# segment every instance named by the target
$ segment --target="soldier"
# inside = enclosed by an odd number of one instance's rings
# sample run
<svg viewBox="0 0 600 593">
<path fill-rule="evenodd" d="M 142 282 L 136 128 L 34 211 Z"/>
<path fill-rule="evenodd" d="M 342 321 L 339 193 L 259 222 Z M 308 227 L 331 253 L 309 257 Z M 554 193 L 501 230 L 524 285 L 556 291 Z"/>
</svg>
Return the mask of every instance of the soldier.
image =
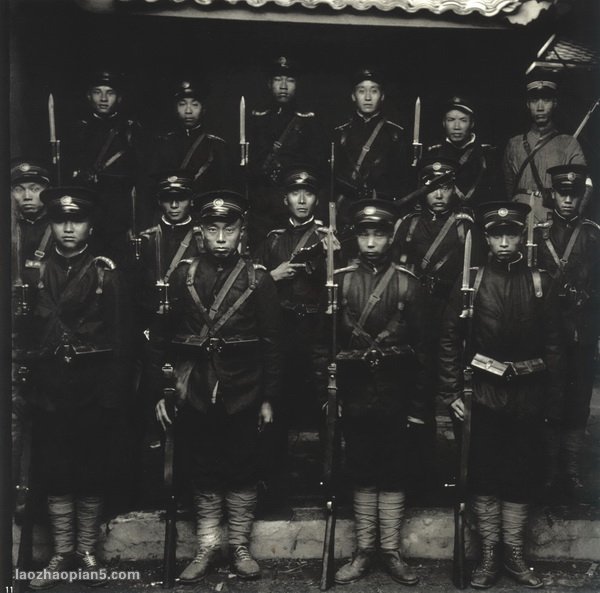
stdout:
<svg viewBox="0 0 600 593">
<path fill-rule="evenodd" d="M 258 436 L 257 426 L 273 422 L 272 403 L 279 393 L 281 371 L 279 305 L 275 285 L 266 271 L 239 256 L 238 249 L 243 231 L 246 203 L 244 197 L 229 191 L 208 192 L 201 200 L 199 214 L 204 241 L 205 252 L 190 260 L 184 260 L 173 274 L 171 285 L 172 311 L 162 336 L 165 361 L 168 355 L 179 356 L 175 361 L 178 397 L 177 428 L 189 459 L 189 472 L 197 521 L 197 555 L 180 575 L 180 582 L 193 583 L 202 579 L 214 564 L 220 549 L 219 538 L 223 502 L 227 508 L 231 569 L 242 579 L 251 579 L 260 577 L 260 569 L 248 549 L 257 496 Z M 155 414 L 163 427 L 174 420 L 168 413 L 165 400 L 159 399 Z"/>
<path fill-rule="evenodd" d="M 392 262 L 391 249 L 394 225 L 397 215 L 393 204 L 387 201 L 370 199 L 355 202 L 350 213 L 356 230 L 359 258 L 349 266 L 337 271 L 341 298 L 339 331 L 341 350 L 337 357 L 339 390 L 342 404 L 342 425 L 346 446 L 346 468 L 354 484 L 353 499 L 357 549 L 354 558 L 338 570 L 334 581 L 340 585 L 354 582 L 366 574 L 373 565 L 378 527 L 380 549 L 385 567 L 395 581 L 407 585 L 415 585 L 418 579 L 411 567 L 406 564 L 400 553 L 400 537 L 405 501 L 404 491 L 407 486 L 407 443 L 409 430 L 408 425 L 422 425 L 422 362 L 420 331 L 422 293 L 418 279 L 406 269 Z"/>
<path fill-rule="evenodd" d="M 89 113 L 75 123 L 75 127 L 65 144 L 65 158 L 69 175 L 78 185 L 89 185 L 100 194 L 101 199 L 96 220 L 93 248 L 121 262 L 127 256 L 127 232 L 131 227 L 133 218 L 131 192 L 137 182 L 143 160 L 143 142 L 141 125 L 121 112 L 124 79 L 114 72 L 103 71 L 94 73 L 87 86 L 87 98 Z"/>
<path fill-rule="evenodd" d="M 550 199 L 551 181 L 548 169 L 553 166 L 567 164 L 586 164 L 585 156 L 577 140 L 571 135 L 558 133 L 554 124 L 554 114 L 558 105 L 557 94 L 558 85 L 556 79 L 549 72 L 536 72 L 527 81 L 527 99 L 526 103 L 531 119 L 531 127 L 526 133 L 512 137 L 506 147 L 503 159 L 503 172 L 507 198 L 524 203 L 529 203 L 531 193 L 535 195 L 534 211 L 536 222 L 545 222 L 552 208 Z"/>
<path fill-rule="evenodd" d="M 173 98 L 176 111 L 177 124 L 174 129 L 159 137 L 151 163 L 150 170 L 154 172 L 179 169 L 187 171 L 193 181 L 193 187 L 195 194 L 218 188 L 236 186 L 236 170 L 227 146 L 223 139 L 207 132 L 206 125 L 206 97 L 208 93 L 207 87 L 198 81 L 184 80 L 177 84 Z"/>
<path fill-rule="evenodd" d="M 22 159 L 18 159 L 12 162 L 11 171 L 11 194 L 18 227 L 15 231 L 14 241 L 18 239 L 20 243 L 17 250 L 20 255 L 20 266 L 26 266 L 29 262 L 29 267 L 33 267 L 43 259 L 51 246 L 51 232 L 45 207 L 40 198 L 40 193 L 50 185 L 50 173 L 37 162 Z"/>
<path fill-rule="evenodd" d="M 474 309 L 471 329 L 465 339 L 461 317 L 463 306 L 460 281 L 455 287 L 443 318 L 440 347 L 440 388 L 443 399 L 458 419 L 464 420 L 465 406 L 463 399 L 463 361 L 474 369 L 471 415 L 466 419 L 472 427 L 468 466 L 468 488 L 473 498 L 473 507 L 482 544 L 481 557 L 472 575 L 471 585 L 476 588 L 489 588 L 497 580 L 500 569 L 499 542 L 504 541 L 503 562 L 506 571 L 517 583 L 530 588 L 542 587 L 543 583 L 537 574 L 527 566 L 523 558 L 528 505 L 541 481 L 542 449 L 544 420 L 558 420 L 562 413 L 562 350 L 557 296 L 549 274 L 528 266 L 521 252 L 527 215 L 530 209 L 527 205 L 513 202 L 490 202 L 480 207 L 479 216 L 490 252 L 489 264 L 471 269 Z"/>
<path fill-rule="evenodd" d="M 314 113 L 309 111 L 300 111 L 297 106 L 296 95 L 299 79 L 299 69 L 296 63 L 285 56 L 280 56 L 269 65 L 267 86 L 269 90 L 271 105 L 266 111 L 253 110 L 250 122 L 249 134 L 250 146 L 250 180 L 252 201 L 250 215 L 250 244 L 256 247 L 263 241 L 269 230 L 284 225 L 288 214 L 281 200 L 280 184 L 282 171 L 286 170 L 298 163 L 308 164 L 320 175 L 327 158 L 327 144 L 324 132 Z"/>
<path fill-rule="evenodd" d="M 92 213 L 100 201 L 97 194 L 85 188 L 61 187 L 43 190 L 41 198 L 47 208 L 55 246 L 41 263 L 32 306 L 33 311 L 25 361 L 30 369 L 30 386 L 27 396 L 33 409 L 35 450 L 45 489 L 54 542 L 53 555 L 44 575 L 31 581 L 31 589 L 46 589 L 60 581 L 65 571 L 78 567 L 89 584 L 99 584 L 106 580 L 92 572 L 100 570 L 95 551 L 99 534 L 99 525 L 105 491 L 115 472 L 109 454 L 123 400 L 126 336 L 123 296 L 114 263 L 106 257 L 94 257 L 88 247 L 92 226 Z"/>
<path fill-rule="evenodd" d="M 422 331 L 427 353 L 426 366 L 427 370 L 425 390 L 426 404 L 424 411 L 428 429 L 427 442 L 421 451 L 424 456 L 420 472 L 425 478 L 433 475 L 433 469 L 436 432 L 435 423 L 435 414 L 437 363 L 442 316 L 454 284 L 461 271 L 466 233 L 472 228 L 474 220 L 471 210 L 464 206 L 456 192 L 455 177 L 421 199 L 421 208 L 403 218 L 397 226 L 394 241 L 395 260 L 415 273 L 420 279 L 424 289 L 424 310 Z M 450 159 L 429 155 L 422 161 L 419 176 L 421 186 L 429 184 L 440 176 L 448 173 L 455 174 L 459 163 Z"/>
<path fill-rule="evenodd" d="M 561 165 L 549 169 L 552 180 L 554 210 L 549 221 L 536 227 L 535 232 L 539 265 L 557 279 L 561 304 L 561 316 L 564 336 L 566 341 L 566 363 L 567 373 L 565 401 L 560 429 L 560 445 L 556 431 L 550 441 L 549 487 L 556 482 L 559 471 L 559 448 L 562 454 L 567 487 L 573 493 L 581 492 L 582 485 L 579 475 L 579 459 L 583 444 L 596 367 L 595 361 L 596 345 L 600 331 L 598 313 L 600 290 L 600 227 L 594 222 L 581 217 L 579 207 L 586 190 L 585 182 L 587 175 L 586 167 L 579 165 Z"/>
<path fill-rule="evenodd" d="M 481 144 L 474 131 L 476 121 L 474 108 L 470 100 L 464 97 L 454 96 L 445 104 L 442 125 L 445 135 L 444 141 L 440 144 L 433 145 L 427 149 L 428 155 L 453 159 L 458 165 L 455 183 L 455 193 L 462 202 L 472 207 L 486 201 L 490 201 L 494 199 L 493 193 L 495 185 L 494 181 L 496 165 L 494 158 L 495 147 L 488 144 Z"/>
<path fill-rule="evenodd" d="M 344 220 L 347 201 L 373 197 L 373 191 L 378 198 L 389 199 L 396 198 L 404 194 L 407 186 L 409 166 L 405 134 L 402 127 L 384 118 L 382 110 L 385 97 L 382 76 L 369 68 L 357 71 L 352 80 L 353 87 L 351 96 L 355 111 L 349 121 L 335 128 L 337 191 L 340 197 L 340 217 Z"/>
</svg>

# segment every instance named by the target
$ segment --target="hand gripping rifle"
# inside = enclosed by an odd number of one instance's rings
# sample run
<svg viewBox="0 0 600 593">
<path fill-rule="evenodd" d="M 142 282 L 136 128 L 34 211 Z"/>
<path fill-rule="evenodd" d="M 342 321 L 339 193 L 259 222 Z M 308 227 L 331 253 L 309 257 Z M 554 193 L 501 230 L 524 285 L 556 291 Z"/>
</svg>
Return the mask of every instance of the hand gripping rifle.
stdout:
<svg viewBox="0 0 600 593">
<path fill-rule="evenodd" d="M 320 590 L 324 591 L 333 585 L 334 577 L 335 543 L 335 527 L 337 511 L 337 504 L 334 483 L 334 471 L 338 409 L 337 388 L 337 366 L 336 362 L 337 348 L 337 292 L 338 288 L 334 276 L 334 236 L 336 229 L 336 207 L 334 189 L 334 167 L 335 159 L 334 144 L 331 143 L 330 172 L 329 226 L 327 230 L 327 250 L 326 259 L 327 276 L 326 285 L 328 296 L 328 303 L 327 312 L 330 316 L 332 337 L 331 341 L 330 360 L 328 367 L 328 375 L 326 417 L 326 439 L 324 457 L 324 468 L 322 484 L 326 493 L 326 522 L 322 561 L 322 570 L 320 582 Z"/>
<path fill-rule="evenodd" d="M 175 581 L 176 555 L 177 539 L 176 519 L 177 505 L 174 481 L 174 441 L 175 401 L 176 394 L 174 369 L 171 364 L 167 363 L 162 367 L 163 383 L 163 393 L 167 414 L 171 420 L 172 424 L 167 424 L 165 432 L 163 478 L 167 500 L 165 520 L 165 535 L 163 561 L 163 575 L 162 584 L 163 588 L 173 588 Z"/>
<path fill-rule="evenodd" d="M 454 510 L 455 529 L 454 534 L 453 567 L 452 579 L 455 586 L 460 589 L 466 589 L 468 582 L 466 559 L 465 530 L 466 524 L 465 518 L 467 491 L 468 461 L 470 444 L 471 428 L 471 409 L 473 389 L 472 380 L 473 371 L 469 361 L 472 332 L 472 326 L 474 291 L 470 283 L 470 268 L 472 244 L 471 230 L 466 234 L 464 254 L 462 285 L 463 308 L 460 317 L 465 323 L 465 337 L 463 347 L 463 391 L 464 413 L 460 446 L 460 459 Z"/>
</svg>

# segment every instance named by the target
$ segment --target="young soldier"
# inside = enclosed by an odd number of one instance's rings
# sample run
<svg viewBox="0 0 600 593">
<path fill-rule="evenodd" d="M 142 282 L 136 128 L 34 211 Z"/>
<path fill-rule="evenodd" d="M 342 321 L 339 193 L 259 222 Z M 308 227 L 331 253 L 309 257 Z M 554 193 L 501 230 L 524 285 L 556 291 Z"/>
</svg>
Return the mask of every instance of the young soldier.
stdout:
<svg viewBox="0 0 600 593">
<path fill-rule="evenodd" d="M 197 520 L 197 555 L 180 576 L 181 582 L 193 583 L 202 579 L 214 564 L 220 550 L 219 539 L 223 502 L 227 508 L 231 567 L 240 578 L 251 579 L 260 577 L 260 568 L 249 552 L 248 547 L 255 512 L 258 457 L 258 425 L 273 422 L 272 402 L 279 393 L 281 372 L 279 306 L 275 285 L 266 271 L 241 257 L 238 252 L 247 205 L 241 195 L 227 191 L 210 192 L 201 199 L 199 216 L 203 235 L 205 252 L 190 260 L 184 260 L 172 276 L 171 289 L 172 311 L 162 337 L 164 350 L 163 360 L 174 360 L 177 379 L 178 403 L 177 426 L 189 460 L 189 471 Z M 164 399 L 160 399 L 156 407 L 156 417 L 164 425 L 175 420 L 168 414 Z"/>
<path fill-rule="evenodd" d="M 527 96 L 526 104 L 532 122 L 529 131 L 511 138 L 506 146 L 502 165 L 507 198 L 528 204 L 531 192 L 535 194 L 534 213 L 537 222 L 545 222 L 552 208 L 550 199 L 551 181 L 548 169 L 554 166 L 566 164 L 586 165 L 585 157 L 577 139 L 567 134 L 562 134 L 557 131 L 554 124 L 554 115 L 558 104 L 557 95 L 558 83 L 551 73 L 538 71 L 530 76 L 526 84 Z"/>
<path fill-rule="evenodd" d="M 299 69 L 296 63 L 285 56 L 280 56 L 269 64 L 267 87 L 269 91 L 271 106 L 265 111 L 253 110 L 250 122 L 249 134 L 250 148 L 250 178 L 252 202 L 250 216 L 250 244 L 256 246 L 260 244 L 270 230 L 285 224 L 287 213 L 280 199 L 281 172 L 298 163 L 307 163 L 320 175 L 327 159 L 327 143 L 324 132 L 314 113 L 299 110 L 296 99 L 299 82 Z"/>
<path fill-rule="evenodd" d="M 414 572 L 403 560 L 400 553 L 400 533 L 404 512 L 405 498 L 408 430 L 407 425 L 423 424 L 421 395 L 422 365 L 420 330 L 422 294 L 418 279 L 405 269 L 391 262 L 391 249 L 394 224 L 397 218 L 394 205 L 387 201 L 372 199 L 359 201 L 352 205 L 350 215 L 356 231 L 359 258 L 348 267 L 337 271 L 340 300 L 340 352 L 338 356 L 338 384 L 342 405 L 342 424 L 346 447 L 346 466 L 354 485 L 353 500 L 357 548 L 354 558 L 337 571 L 334 581 L 339 584 L 354 582 L 366 574 L 373 565 L 378 528 L 381 557 L 387 570 L 395 581 L 407 585 L 414 585 L 419 581 Z"/>
<path fill-rule="evenodd" d="M 372 69 L 362 69 L 353 76 L 351 98 L 355 108 L 355 112 L 349 121 L 335 129 L 337 191 L 342 202 L 373 197 L 373 191 L 379 198 L 390 199 L 402 196 L 406 188 L 409 168 L 405 134 L 402 127 L 384 118 L 382 111 L 385 96 L 382 77 Z M 341 219 L 345 219 L 344 208 L 341 211 Z"/>
<path fill-rule="evenodd" d="M 131 192 L 138 180 L 143 160 L 143 147 L 142 128 L 138 122 L 130 118 L 121 111 L 123 96 L 123 78 L 114 72 L 102 71 L 94 73 L 88 83 L 86 95 L 89 111 L 87 115 L 75 123 L 75 128 L 66 140 L 64 152 L 67 174 L 76 184 L 93 187 L 100 195 L 101 201 L 98 208 L 94 238 L 94 248 L 120 262 L 128 255 L 127 231 L 131 228 L 133 214 Z"/>
<path fill-rule="evenodd" d="M 548 477 L 550 487 L 555 482 L 559 472 L 559 449 L 562 454 L 567 487 L 573 492 L 581 491 L 582 485 L 579 475 L 579 458 L 583 445 L 596 367 L 595 361 L 596 345 L 600 331 L 598 313 L 600 290 L 600 227 L 594 222 L 581 217 L 579 213 L 580 204 L 586 190 L 587 169 L 580 165 L 561 165 L 549 169 L 552 180 L 554 210 L 549 221 L 536 227 L 534 242 L 537 246 L 538 264 L 549 272 L 557 280 L 561 305 L 561 316 L 566 345 L 566 363 L 567 373 L 565 402 L 559 435 L 555 433 L 550 441 L 550 471 Z"/>
<path fill-rule="evenodd" d="M 37 162 L 21 159 L 13 161 L 11 168 L 11 197 L 18 227 L 12 241 L 19 240 L 18 251 L 20 255 L 20 262 L 21 266 L 35 267 L 45 256 L 51 246 L 51 232 L 45 207 L 40 198 L 40 193 L 50 185 L 50 176 L 47 170 Z"/>
<path fill-rule="evenodd" d="M 455 193 L 462 202 L 471 207 L 493 199 L 495 169 L 494 154 L 495 147 L 488 144 L 481 144 L 474 131 L 475 125 L 475 112 L 472 104 L 468 99 L 458 96 L 454 96 L 445 104 L 442 122 L 445 138 L 443 142 L 432 146 L 427 149 L 428 155 L 453 159 L 457 164 L 457 169 L 455 183 Z"/>
<path fill-rule="evenodd" d="M 471 585 L 476 588 L 489 588 L 495 583 L 500 571 L 499 542 L 504 541 L 503 562 L 506 572 L 521 585 L 532 588 L 542 587 L 542 580 L 526 564 L 523 557 L 529 503 L 541 481 L 542 451 L 544 419 L 554 421 L 562 416 L 562 352 L 557 294 L 551 287 L 551 278 L 547 273 L 529 267 L 521 252 L 527 215 L 530 210 L 527 205 L 513 202 L 491 202 L 480 207 L 479 216 L 490 252 L 490 261 L 484 266 L 471 269 L 470 285 L 473 289 L 474 308 L 471 331 L 466 335 L 461 314 L 463 310 L 462 282 L 457 282 L 444 316 L 441 335 L 440 361 L 441 395 L 458 419 L 464 420 L 465 405 L 462 399 L 464 362 L 474 369 L 471 417 L 471 437 L 468 466 L 469 487 L 482 543 L 481 558 L 472 575 Z M 466 336 L 466 352 L 462 347 Z"/>
<path fill-rule="evenodd" d="M 122 402 L 125 373 L 126 320 L 121 289 L 114 264 L 109 258 L 91 255 L 88 244 L 92 229 L 92 212 L 99 202 L 99 196 L 88 189 L 63 187 L 43 190 L 41 198 L 47 208 L 55 246 L 41 263 L 33 301 L 27 362 L 30 369 L 30 387 L 27 394 L 34 412 L 34 439 L 37 462 L 48 497 L 48 511 L 54 539 L 54 553 L 47 567 L 49 573 L 30 582 L 31 589 L 41 589 L 56 585 L 59 572 L 79 567 L 86 573 L 100 569 L 95 555 L 104 493 L 113 470 L 109 453 Z M 91 580 L 87 583 L 99 584 L 102 580 Z"/>
<path fill-rule="evenodd" d="M 177 84 L 173 97 L 177 123 L 174 129 L 159 137 L 151 163 L 150 171 L 185 170 L 192 179 L 192 184 L 195 194 L 217 188 L 235 186 L 235 176 L 236 170 L 227 146 L 222 138 L 208 133 L 206 127 L 206 104 L 207 88 L 197 81 L 183 80 Z"/>
<path fill-rule="evenodd" d="M 461 203 L 456 193 L 455 176 L 459 164 L 449 159 L 427 155 L 420 165 L 419 182 L 421 186 L 426 186 L 442 175 L 452 174 L 447 183 L 439 187 L 421 199 L 421 208 L 403 218 L 397 225 L 394 242 L 394 259 L 410 269 L 420 279 L 424 289 L 423 338 L 426 345 L 426 383 L 424 391 L 426 400 L 425 411 L 428 431 L 426 447 L 421 451 L 424 455 L 419 473 L 425 478 L 434 475 L 433 469 L 436 433 L 435 416 L 435 405 L 437 389 L 437 364 L 442 316 L 454 284 L 462 267 L 465 236 L 474 223 L 472 212 Z"/>
</svg>

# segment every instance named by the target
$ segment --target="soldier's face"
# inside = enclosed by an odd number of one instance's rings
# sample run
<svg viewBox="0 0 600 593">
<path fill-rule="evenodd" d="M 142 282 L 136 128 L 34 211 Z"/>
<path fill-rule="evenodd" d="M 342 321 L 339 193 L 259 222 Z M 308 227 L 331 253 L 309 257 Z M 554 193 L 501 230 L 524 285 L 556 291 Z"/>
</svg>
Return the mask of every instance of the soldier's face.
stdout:
<svg viewBox="0 0 600 593">
<path fill-rule="evenodd" d="M 375 113 L 379 110 L 384 97 L 382 90 L 379 84 L 369 80 L 366 80 L 356 85 L 352 94 L 352 99 L 360 113 L 365 114 Z"/>
<path fill-rule="evenodd" d="M 203 235 L 205 250 L 218 258 L 226 258 L 237 250 L 241 238 L 242 230 L 242 222 L 239 218 L 234 221 L 224 221 L 218 220 L 202 223 L 201 227 Z"/>
<path fill-rule="evenodd" d="M 191 97 L 187 97 L 177 101 L 177 112 L 178 116 L 185 128 L 189 129 L 197 126 L 200 122 L 203 108 L 201 102 L 195 98 Z"/>
<path fill-rule="evenodd" d="M 161 210 L 166 219 L 173 223 L 177 223 L 183 221 L 188 217 L 192 202 L 190 199 L 180 199 L 175 197 L 170 200 L 163 200 L 159 202 Z"/>
<path fill-rule="evenodd" d="M 514 226 L 498 226 L 490 230 L 486 235 L 486 240 L 492 254 L 498 261 L 512 261 L 520 249 L 523 238 L 524 231 L 518 227 Z"/>
<path fill-rule="evenodd" d="M 393 229 L 376 225 L 361 225 L 357 233 L 357 239 L 359 251 L 367 260 L 378 261 L 387 252 L 391 245 L 393 234 Z"/>
<path fill-rule="evenodd" d="M 446 113 L 443 121 L 443 125 L 446 135 L 452 143 L 462 144 L 469 136 L 474 125 L 474 123 L 471 116 L 459 110 L 453 109 Z"/>
<path fill-rule="evenodd" d="M 87 243 L 92 229 L 90 220 L 83 220 L 68 218 L 61 220 L 53 220 L 50 224 L 53 237 L 61 252 L 66 255 L 79 252 Z"/>
<path fill-rule="evenodd" d="M 270 79 L 269 86 L 270 90 L 276 103 L 284 104 L 289 102 L 295 97 L 297 84 L 296 78 L 283 75 L 278 75 Z"/>
<path fill-rule="evenodd" d="M 428 208 L 435 213 L 438 214 L 446 212 L 449 208 L 454 189 L 452 185 L 445 185 L 438 188 L 426 196 L 426 203 Z"/>
<path fill-rule="evenodd" d="M 577 214 L 582 197 L 581 195 L 578 195 L 573 192 L 567 193 L 562 193 L 558 191 L 553 191 L 556 209 L 560 215 L 567 219 L 571 218 Z"/>
<path fill-rule="evenodd" d="M 94 112 L 100 116 L 108 116 L 115 112 L 120 101 L 120 97 L 117 91 L 111 87 L 107 86 L 97 86 L 91 88 L 88 93 L 88 99 Z"/>
<path fill-rule="evenodd" d="M 289 192 L 285 195 L 284 202 L 288 208 L 292 217 L 297 220 L 304 220 L 311 216 L 317 200 L 316 195 L 313 191 L 307 188 L 299 188 Z"/>
<path fill-rule="evenodd" d="M 531 118 L 536 125 L 543 127 L 551 123 L 554 111 L 557 104 L 556 99 L 545 96 L 535 96 L 528 99 L 527 104 Z"/>
<path fill-rule="evenodd" d="M 46 188 L 46 184 L 41 184 L 37 182 L 21 182 L 11 187 L 11 195 L 16 204 L 18 210 L 25 218 L 34 218 L 40 213 L 43 208 L 43 204 L 40 198 L 41 191 Z"/>
</svg>

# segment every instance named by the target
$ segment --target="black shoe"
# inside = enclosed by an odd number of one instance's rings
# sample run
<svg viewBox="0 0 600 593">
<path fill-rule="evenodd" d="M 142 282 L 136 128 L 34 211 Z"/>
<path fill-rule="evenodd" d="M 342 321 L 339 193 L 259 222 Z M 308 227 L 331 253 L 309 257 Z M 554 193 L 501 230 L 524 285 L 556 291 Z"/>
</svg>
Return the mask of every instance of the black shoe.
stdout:
<svg viewBox="0 0 600 593">
<path fill-rule="evenodd" d="M 533 568 L 528 567 L 523 557 L 523 546 L 518 546 L 504 545 L 504 567 L 507 573 L 519 584 L 526 587 L 535 589 L 543 587 L 543 582 L 539 576 L 534 572 Z"/>
<path fill-rule="evenodd" d="M 492 587 L 498 579 L 500 568 L 500 564 L 499 553 L 497 544 L 487 545 L 485 543 L 482 547 L 482 553 L 480 561 L 476 566 L 472 574 L 470 583 L 473 588 L 482 589 L 486 589 Z"/>
<path fill-rule="evenodd" d="M 214 565 L 219 553 L 219 547 L 209 548 L 205 547 L 199 549 L 195 557 L 182 572 L 179 577 L 179 582 L 186 584 L 195 583 L 203 579 Z"/>
<path fill-rule="evenodd" d="M 395 581 L 401 584 L 410 586 L 415 585 L 420 581 L 413 570 L 402 558 L 398 550 L 394 550 L 392 551 L 382 551 L 381 556 L 385 568 L 392 578 Z"/>
<path fill-rule="evenodd" d="M 362 550 L 358 550 L 350 561 L 345 564 L 336 572 L 334 580 L 335 584 L 348 584 L 357 581 L 368 573 L 373 563 L 374 554 L 372 551 Z"/>
<path fill-rule="evenodd" d="M 82 580 L 85 585 L 91 587 L 97 587 L 105 585 L 108 581 L 106 574 L 106 569 L 98 563 L 96 556 L 92 553 L 87 551 L 83 553 L 77 552 L 76 557 L 77 563 L 82 573 Z"/>
<path fill-rule="evenodd" d="M 247 546 L 245 545 L 235 545 L 230 547 L 230 555 L 232 572 L 233 572 L 240 578 L 246 580 L 252 580 L 260 578 L 261 573 L 260 568 L 257 562 L 251 555 Z"/>
<path fill-rule="evenodd" d="M 68 571 L 75 567 L 75 558 L 73 553 L 57 554 L 53 555 L 48 564 L 43 570 L 44 572 L 41 578 L 35 578 L 30 581 L 29 588 L 33 590 L 41 590 L 51 588 L 63 581 L 59 578 L 53 578 L 55 574 L 57 576 L 62 572 Z"/>
</svg>

